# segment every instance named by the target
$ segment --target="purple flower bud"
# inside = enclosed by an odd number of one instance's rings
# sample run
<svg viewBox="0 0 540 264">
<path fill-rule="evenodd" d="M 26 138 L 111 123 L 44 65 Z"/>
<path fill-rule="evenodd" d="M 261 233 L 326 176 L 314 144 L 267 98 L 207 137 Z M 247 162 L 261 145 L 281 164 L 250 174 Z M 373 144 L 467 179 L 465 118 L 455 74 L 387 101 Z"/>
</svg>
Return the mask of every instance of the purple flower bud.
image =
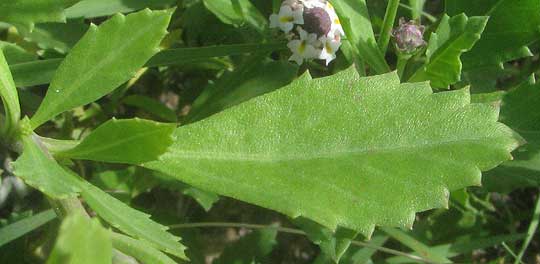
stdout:
<svg viewBox="0 0 540 264">
<path fill-rule="evenodd" d="M 402 52 L 408 53 L 412 53 L 422 46 L 427 45 L 423 38 L 424 26 L 418 24 L 413 20 L 406 22 L 404 18 L 400 18 L 399 26 L 393 30 L 392 35 L 395 39 L 396 45 L 398 49 Z"/>
<path fill-rule="evenodd" d="M 332 25 L 332 21 L 328 13 L 323 8 L 317 7 L 312 8 L 306 8 L 303 13 L 304 25 L 304 29 L 308 32 L 317 34 L 317 37 L 326 36 L 330 30 Z"/>
</svg>

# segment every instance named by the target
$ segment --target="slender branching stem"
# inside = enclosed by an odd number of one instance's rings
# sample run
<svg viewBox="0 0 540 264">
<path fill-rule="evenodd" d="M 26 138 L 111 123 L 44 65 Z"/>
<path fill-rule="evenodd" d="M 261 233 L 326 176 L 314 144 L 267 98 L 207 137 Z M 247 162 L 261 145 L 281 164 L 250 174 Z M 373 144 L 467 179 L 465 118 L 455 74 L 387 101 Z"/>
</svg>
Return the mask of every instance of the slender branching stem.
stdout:
<svg viewBox="0 0 540 264">
<path fill-rule="evenodd" d="M 387 48 L 390 40 L 391 34 L 392 29 L 394 25 L 397 12 L 399 6 L 400 0 L 389 0 L 386 11 L 380 36 L 379 37 L 379 49 L 381 50 L 382 54 L 386 54 Z"/>
<path fill-rule="evenodd" d="M 521 263 L 521 259 L 522 259 L 531 241 L 537 230 L 540 218 L 540 191 L 539 191 L 536 203 L 535 210 L 534 208 L 533 216 L 528 228 L 527 235 L 517 256 L 514 263 L 515 264 Z"/>
<path fill-rule="evenodd" d="M 177 229 L 200 228 L 216 227 L 219 228 L 235 228 L 258 229 L 274 229 L 278 232 L 306 236 L 307 234 L 303 231 L 298 229 L 283 227 L 272 225 L 264 225 L 244 223 L 224 222 L 201 222 L 197 223 L 191 223 L 177 224 L 169 226 L 170 229 Z M 419 256 L 384 247 L 377 246 L 366 242 L 358 241 L 354 240 L 350 243 L 356 246 L 365 247 L 378 250 L 379 251 L 394 255 L 406 257 L 415 261 L 423 263 L 434 263 Z"/>
</svg>

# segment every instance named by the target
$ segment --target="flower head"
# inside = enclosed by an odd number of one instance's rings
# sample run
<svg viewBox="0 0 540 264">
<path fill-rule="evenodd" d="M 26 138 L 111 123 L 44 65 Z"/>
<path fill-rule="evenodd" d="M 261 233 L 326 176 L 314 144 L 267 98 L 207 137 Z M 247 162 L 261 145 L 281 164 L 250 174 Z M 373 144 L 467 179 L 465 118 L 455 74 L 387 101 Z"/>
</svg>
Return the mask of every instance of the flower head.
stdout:
<svg viewBox="0 0 540 264">
<path fill-rule="evenodd" d="M 279 14 L 274 14 L 270 16 L 270 26 L 274 28 L 280 28 L 287 36 L 289 40 L 288 47 L 293 53 L 289 60 L 302 64 L 305 59 L 320 59 L 325 60 L 327 65 L 336 57 L 336 53 L 341 45 L 341 37 L 344 33 L 337 15 L 331 4 L 326 0 L 283 0 Z"/>
<path fill-rule="evenodd" d="M 402 17 L 399 22 L 399 26 L 393 30 L 392 34 L 395 39 L 396 45 L 398 49 L 402 52 L 407 53 L 412 53 L 422 46 L 427 45 L 423 38 L 424 28 L 423 26 L 419 25 L 414 21 L 406 21 Z"/>
</svg>

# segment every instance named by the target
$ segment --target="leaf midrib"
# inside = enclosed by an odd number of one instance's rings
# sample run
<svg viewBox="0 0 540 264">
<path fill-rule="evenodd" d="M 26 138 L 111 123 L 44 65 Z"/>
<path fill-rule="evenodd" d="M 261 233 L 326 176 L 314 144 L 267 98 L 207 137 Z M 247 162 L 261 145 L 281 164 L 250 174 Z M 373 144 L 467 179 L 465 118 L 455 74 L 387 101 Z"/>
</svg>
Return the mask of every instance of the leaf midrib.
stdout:
<svg viewBox="0 0 540 264">
<path fill-rule="evenodd" d="M 248 161 L 271 162 L 302 160 L 310 160 L 328 158 L 332 158 L 340 156 L 355 155 L 372 154 L 385 153 L 397 151 L 403 152 L 405 150 L 411 151 L 420 149 L 429 148 L 460 143 L 484 141 L 489 140 L 495 140 L 500 138 L 494 137 L 483 137 L 481 138 L 476 138 L 452 140 L 441 141 L 434 143 L 425 143 L 414 145 L 394 146 L 374 148 L 358 148 L 342 151 L 332 151 L 324 152 L 322 151 L 310 153 L 292 153 L 288 154 L 280 153 L 275 153 L 279 155 L 272 155 L 245 153 L 207 152 L 189 151 L 176 151 L 166 154 L 168 156 L 172 156 L 177 159 L 179 158 L 197 160 L 201 160 L 205 159 L 212 160 L 235 161 Z"/>
</svg>

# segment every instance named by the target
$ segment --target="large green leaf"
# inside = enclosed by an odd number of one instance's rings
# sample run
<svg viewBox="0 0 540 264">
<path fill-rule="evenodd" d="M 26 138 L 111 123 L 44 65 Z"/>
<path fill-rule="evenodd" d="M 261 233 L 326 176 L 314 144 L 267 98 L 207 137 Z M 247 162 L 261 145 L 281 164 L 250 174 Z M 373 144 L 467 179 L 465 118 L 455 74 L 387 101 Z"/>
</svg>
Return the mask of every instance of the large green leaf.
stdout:
<svg viewBox="0 0 540 264">
<path fill-rule="evenodd" d="M 355 52 L 373 68 L 374 72 L 379 73 L 384 73 L 390 71 L 389 67 L 386 63 L 384 56 L 381 52 L 376 42 L 370 18 L 365 0 L 329 0 L 335 8 L 347 37 L 349 41 L 354 48 Z"/>
<path fill-rule="evenodd" d="M 117 14 L 99 26 L 91 25 L 89 30 L 75 46 L 64 60 L 56 72 L 42 104 L 32 119 L 32 124 L 34 128 L 40 125 L 58 114 L 78 106 L 86 104 L 96 100 L 110 92 L 133 76 L 137 69 L 143 66 L 145 62 L 157 52 L 160 41 L 165 35 L 172 11 L 151 11 L 147 9 L 127 16 Z"/>
<path fill-rule="evenodd" d="M 108 121 L 97 128 L 72 149 L 56 153 L 57 156 L 77 159 L 134 164 L 138 164 L 149 161 L 154 160 L 166 151 L 166 149 L 172 144 L 173 140 L 171 135 L 176 127 L 176 124 L 168 124 L 135 118 L 135 119 L 118 120 L 114 119 Z"/>
<path fill-rule="evenodd" d="M 92 220 L 85 216 L 78 214 L 74 214 L 65 218 L 60 228 L 58 238 L 47 262 L 49 264 L 69 263 L 72 264 L 108 264 L 112 263 L 112 244 L 110 236 L 110 231 L 104 228 L 97 219 Z"/>
<path fill-rule="evenodd" d="M 65 22 L 64 8 L 78 1 L 70 0 L 42 0 L 38 1 L 32 0 L 7 0 L 0 2 L 0 21 L 11 23 L 20 24 L 32 29 L 35 23 L 46 22 Z"/>
<path fill-rule="evenodd" d="M 149 215 L 145 214 L 130 207 L 106 193 L 100 189 L 88 183 L 86 183 L 82 186 L 83 190 L 81 194 L 90 207 L 102 218 L 116 228 L 129 235 L 148 242 L 153 246 L 168 253 L 172 254 L 181 258 L 186 258 L 184 253 L 185 247 L 178 242 L 179 238 L 167 232 L 167 227 L 161 225 L 149 219 Z"/>
<path fill-rule="evenodd" d="M 158 9 L 176 4 L 176 0 L 154 0 L 150 1 L 146 0 L 83 0 L 65 10 L 67 18 L 91 18 L 112 15 L 118 13 L 127 13 L 146 8 L 154 9 Z"/>
<path fill-rule="evenodd" d="M 59 199 L 63 198 L 76 196 L 80 189 L 80 181 L 64 169 L 44 152 L 37 142 L 39 139 L 34 139 L 34 136 L 29 135 L 22 138 L 23 148 L 23 154 L 13 164 L 15 175 L 23 179 L 26 183 L 53 198 Z"/>
<path fill-rule="evenodd" d="M 4 124 L 0 128 L 0 136 L 5 136 L 13 131 L 20 118 L 20 108 L 18 95 L 16 87 L 5 57 L 3 52 L 0 48 L 0 99 L 4 106 L 5 118 Z"/>
<path fill-rule="evenodd" d="M 411 226 L 418 211 L 447 206 L 449 191 L 481 183 L 481 170 L 488 170 L 511 158 L 510 153 L 518 144 L 511 130 L 497 121 L 499 109 L 485 104 L 471 104 L 468 89 L 434 94 L 427 83 L 401 84 L 396 73 L 362 78 L 351 68 L 334 76 L 312 80 L 308 73 L 288 86 L 219 113 L 202 121 L 178 128 L 175 133 L 177 140 L 158 161 L 148 163 L 147 167 L 172 175 L 178 179 L 203 189 L 279 211 L 293 217 L 304 216 L 332 229 L 340 226 L 359 231 L 369 236 L 376 225 L 397 226 Z"/>
<path fill-rule="evenodd" d="M 540 83 L 535 83 L 533 78 L 506 93 L 502 98 L 501 115 L 501 121 L 506 124 L 519 133 L 528 142 L 514 153 L 515 159 L 505 163 L 501 166 L 490 172 L 486 178 L 486 186 L 493 191 L 511 191 L 519 187 L 536 186 L 540 186 Z"/>
<path fill-rule="evenodd" d="M 408 80 L 412 82 L 424 81 L 429 80 L 434 88 L 446 88 L 450 85 L 455 83 L 461 79 L 462 64 L 460 58 L 462 54 L 472 48 L 481 35 L 487 22 L 488 17 L 474 17 L 468 18 L 464 13 L 451 18 L 446 15 L 444 15 L 436 31 L 431 34 L 426 53 L 427 57 L 427 62 Z"/>
<path fill-rule="evenodd" d="M 481 38 L 471 51 L 463 55 L 464 68 L 467 70 L 485 67 L 491 65 L 500 65 L 504 62 L 526 56 L 532 55 L 527 46 L 540 38 L 540 33 L 539 29 L 540 23 L 540 1 L 534 0 L 524 0 L 517 2 L 514 0 L 477 0 L 473 1 L 461 0 L 446 1 L 446 12 L 451 15 L 456 15 L 463 12 L 470 16 L 477 15 L 485 15 L 490 16 L 489 21 Z"/>
</svg>

